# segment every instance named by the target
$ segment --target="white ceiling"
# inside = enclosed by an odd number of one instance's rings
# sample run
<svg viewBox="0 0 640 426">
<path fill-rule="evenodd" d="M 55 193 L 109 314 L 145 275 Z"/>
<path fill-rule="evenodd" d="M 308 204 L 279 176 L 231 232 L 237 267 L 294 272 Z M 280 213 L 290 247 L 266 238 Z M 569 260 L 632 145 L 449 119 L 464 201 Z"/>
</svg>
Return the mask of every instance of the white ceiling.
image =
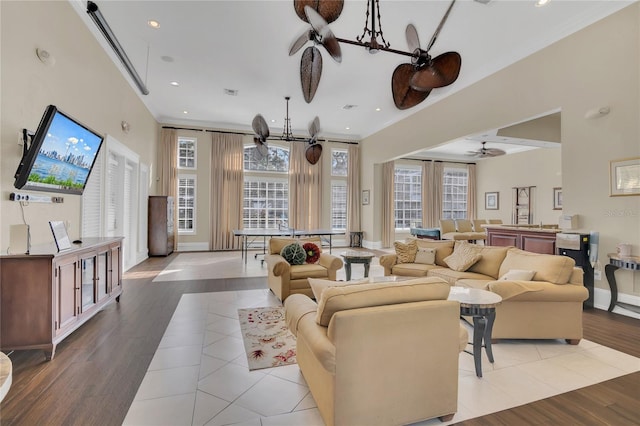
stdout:
<svg viewBox="0 0 640 426">
<path fill-rule="evenodd" d="M 275 136 L 281 135 L 285 112 L 285 96 L 291 96 L 290 116 L 294 134 L 306 137 L 308 124 L 317 114 L 322 130 L 320 137 L 359 140 L 416 112 L 441 99 L 630 4 L 636 0 L 551 0 L 545 7 L 535 7 L 533 0 L 493 0 L 488 5 L 470 0 L 458 0 L 431 51 L 434 56 L 447 51 L 458 51 L 462 57 L 462 68 L 458 80 L 449 87 L 434 90 L 422 104 L 405 111 L 397 110 L 393 104 L 390 79 L 396 66 L 406 61 L 405 57 L 387 52 L 371 55 L 364 48 L 342 44 L 342 63 L 338 64 L 322 49 L 324 67 L 318 91 L 310 104 L 305 103 L 300 86 L 299 67 L 302 51 L 291 57 L 287 53 L 291 42 L 308 27 L 294 12 L 292 0 L 232 1 L 120 1 L 96 0 L 99 8 L 151 93 L 139 96 L 157 120 L 164 124 L 250 131 L 252 118 L 259 112 L 267 119 Z M 418 30 L 422 47 L 426 46 L 450 2 L 437 0 L 380 0 L 383 35 L 394 49 L 406 50 L 404 31 L 407 24 L 413 23 Z M 366 1 L 346 0 L 341 16 L 329 26 L 338 37 L 353 39 L 362 32 L 365 16 Z M 120 68 L 124 69 L 86 13 L 86 1 L 69 0 L 88 27 Z M 458 154 L 480 147 L 480 142 L 459 141 Z M 437 147 L 430 151 L 433 156 L 446 155 L 444 147 Z M 158 21 L 161 28 L 153 29 L 146 24 L 151 19 Z M 225 95 L 224 89 L 238 90 L 237 96 Z M 357 105 L 348 111 L 342 108 L 346 105 Z M 178 87 L 170 86 L 172 80 L 180 83 Z M 526 149 L 516 142 L 515 150 Z M 479 134 L 476 140 L 488 140 Z M 501 149 L 513 149 L 502 144 Z"/>
</svg>

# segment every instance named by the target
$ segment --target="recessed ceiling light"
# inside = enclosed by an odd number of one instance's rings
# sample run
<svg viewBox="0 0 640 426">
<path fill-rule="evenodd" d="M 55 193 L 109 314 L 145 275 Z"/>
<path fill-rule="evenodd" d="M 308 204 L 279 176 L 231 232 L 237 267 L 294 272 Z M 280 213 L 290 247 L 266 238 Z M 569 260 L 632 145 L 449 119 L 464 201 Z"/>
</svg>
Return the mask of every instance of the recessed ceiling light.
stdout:
<svg viewBox="0 0 640 426">
<path fill-rule="evenodd" d="M 189 111 L 185 110 L 184 109 L 183 114 L 188 114 L 188 112 Z"/>
<path fill-rule="evenodd" d="M 158 21 L 154 20 L 148 20 L 147 24 L 152 28 L 156 29 L 160 27 L 160 25 Z"/>
<path fill-rule="evenodd" d="M 537 0 L 535 4 L 536 7 L 541 7 L 547 4 L 551 0 Z"/>
<path fill-rule="evenodd" d="M 179 86 L 179 83 L 177 81 L 173 81 L 169 83 L 171 84 L 169 85 L 175 86 Z"/>
<path fill-rule="evenodd" d="M 271 122 L 274 123 L 277 121 L 274 119 L 272 119 Z"/>
<path fill-rule="evenodd" d="M 376 111 L 381 111 L 381 107 L 380 109 L 379 107 L 374 110 Z"/>
<path fill-rule="evenodd" d="M 345 127 L 346 130 L 350 130 L 350 127 L 346 126 L 348 127 Z"/>
</svg>

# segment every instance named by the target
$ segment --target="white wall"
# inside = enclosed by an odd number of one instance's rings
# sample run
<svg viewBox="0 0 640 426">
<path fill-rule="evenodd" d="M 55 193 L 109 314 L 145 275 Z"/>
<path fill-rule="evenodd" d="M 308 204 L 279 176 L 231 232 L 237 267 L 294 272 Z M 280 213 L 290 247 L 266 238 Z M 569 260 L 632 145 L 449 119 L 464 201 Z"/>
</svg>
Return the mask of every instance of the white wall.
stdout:
<svg viewBox="0 0 640 426">
<path fill-rule="evenodd" d="M 0 248 L 4 253 L 9 243 L 9 225 L 23 223 L 22 214 L 31 227 L 32 245 L 53 242 L 48 225 L 49 220 L 63 220 L 69 223 L 69 234 L 73 239 L 80 234 L 81 196 L 64 194 L 64 204 L 28 204 L 22 211 L 19 203 L 9 201 L 9 194 L 16 191 L 13 176 L 21 156 L 22 148 L 18 144 L 18 133 L 24 128 L 35 130 L 47 105 L 52 104 L 103 135 L 110 134 L 140 156 L 140 161 L 155 171 L 158 125 L 137 95 L 86 27 L 67 1 L 6 2 L 0 3 L 1 27 L 1 82 L 0 179 Z M 35 51 L 38 47 L 47 50 L 55 59 L 55 65 L 44 65 L 36 56 Z M 121 131 L 121 120 L 129 121 L 131 129 L 127 135 Z"/>
</svg>

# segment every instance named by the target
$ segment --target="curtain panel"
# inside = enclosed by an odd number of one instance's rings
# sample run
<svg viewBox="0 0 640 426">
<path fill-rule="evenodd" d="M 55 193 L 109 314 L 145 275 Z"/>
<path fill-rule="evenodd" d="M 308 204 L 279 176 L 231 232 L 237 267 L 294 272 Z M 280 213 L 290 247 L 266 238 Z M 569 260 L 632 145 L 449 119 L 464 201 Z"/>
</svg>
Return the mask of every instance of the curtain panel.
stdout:
<svg viewBox="0 0 640 426">
<path fill-rule="evenodd" d="M 175 129 L 168 129 L 162 128 L 160 135 L 160 145 L 158 163 L 159 195 L 164 195 L 173 197 L 174 203 L 174 225 L 173 229 L 175 234 L 173 239 L 174 243 L 174 250 L 177 250 L 178 242 L 178 232 L 177 201 L 177 163 L 178 151 L 177 134 Z"/>
<path fill-rule="evenodd" d="M 475 164 L 468 164 L 467 167 L 468 178 L 467 193 L 467 214 L 466 219 L 472 220 L 476 218 L 477 201 L 477 197 L 476 166 Z"/>
<path fill-rule="evenodd" d="M 241 244 L 239 239 L 233 235 L 233 229 L 242 229 L 243 217 L 243 206 L 244 184 L 243 162 L 244 150 L 242 135 L 218 133 L 212 133 L 212 145 L 210 163 L 211 176 L 210 193 L 211 228 L 210 243 L 211 250 L 231 250 L 240 248 Z"/>
<path fill-rule="evenodd" d="M 382 201 L 381 205 L 382 209 L 381 215 L 382 227 L 382 247 L 386 248 L 391 247 L 395 238 L 395 210 L 394 206 L 395 198 L 395 165 L 394 161 L 390 161 L 382 164 Z"/>
<path fill-rule="evenodd" d="M 361 213 L 360 186 L 360 150 L 358 145 L 352 144 L 348 146 L 347 197 L 347 224 L 346 235 L 349 236 L 351 231 L 361 231 L 361 221 L 360 217 Z"/>
<path fill-rule="evenodd" d="M 438 227 L 439 214 L 434 209 L 434 167 L 432 161 L 422 161 L 422 168 L 421 184 L 422 196 L 422 227 L 429 228 Z"/>
<path fill-rule="evenodd" d="M 322 162 L 319 162 L 314 165 L 309 164 L 305 156 L 305 151 L 308 144 L 297 142 L 291 142 L 290 148 L 289 167 L 289 194 L 288 219 L 290 228 L 307 230 L 312 229 L 316 229 L 320 228 L 322 207 Z"/>
<path fill-rule="evenodd" d="M 440 220 L 442 217 L 442 210 L 443 188 L 444 167 L 444 163 L 436 161 L 433 165 L 433 180 L 431 187 L 433 191 L 431 197 L 432 209 L 431 213 L 438 228 L 440 225 Z"/>
</svg>

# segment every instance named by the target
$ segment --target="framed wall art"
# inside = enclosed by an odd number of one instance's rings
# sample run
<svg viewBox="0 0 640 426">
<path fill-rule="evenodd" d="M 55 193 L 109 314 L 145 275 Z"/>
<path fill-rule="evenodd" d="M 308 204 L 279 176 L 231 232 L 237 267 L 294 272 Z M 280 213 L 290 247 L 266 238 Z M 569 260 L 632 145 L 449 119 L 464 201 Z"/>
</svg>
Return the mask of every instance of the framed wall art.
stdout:
<svg viewBox="0 0 640 426">
<path fill-rule="evenodd" d="M 369 205 L 370 201 L 370 190 L 363 190 L 362 193 L 362 205 Z"/>
<path fill-rule="evenodd" d="M 562 188 L 558 187 L 554 188 L 553 189 L 553 210 L 562 210 Z"/>
<path fill-rule="evenodd" d="M 640 157 L 627 159 L 610 161 L 610 196 L 619 196 L 640 195 Z"/>
<path fill-rule="evenodd" d="M 485 210 L 499 210 L 499 192 L 485 192 Z"/>
</svg>

